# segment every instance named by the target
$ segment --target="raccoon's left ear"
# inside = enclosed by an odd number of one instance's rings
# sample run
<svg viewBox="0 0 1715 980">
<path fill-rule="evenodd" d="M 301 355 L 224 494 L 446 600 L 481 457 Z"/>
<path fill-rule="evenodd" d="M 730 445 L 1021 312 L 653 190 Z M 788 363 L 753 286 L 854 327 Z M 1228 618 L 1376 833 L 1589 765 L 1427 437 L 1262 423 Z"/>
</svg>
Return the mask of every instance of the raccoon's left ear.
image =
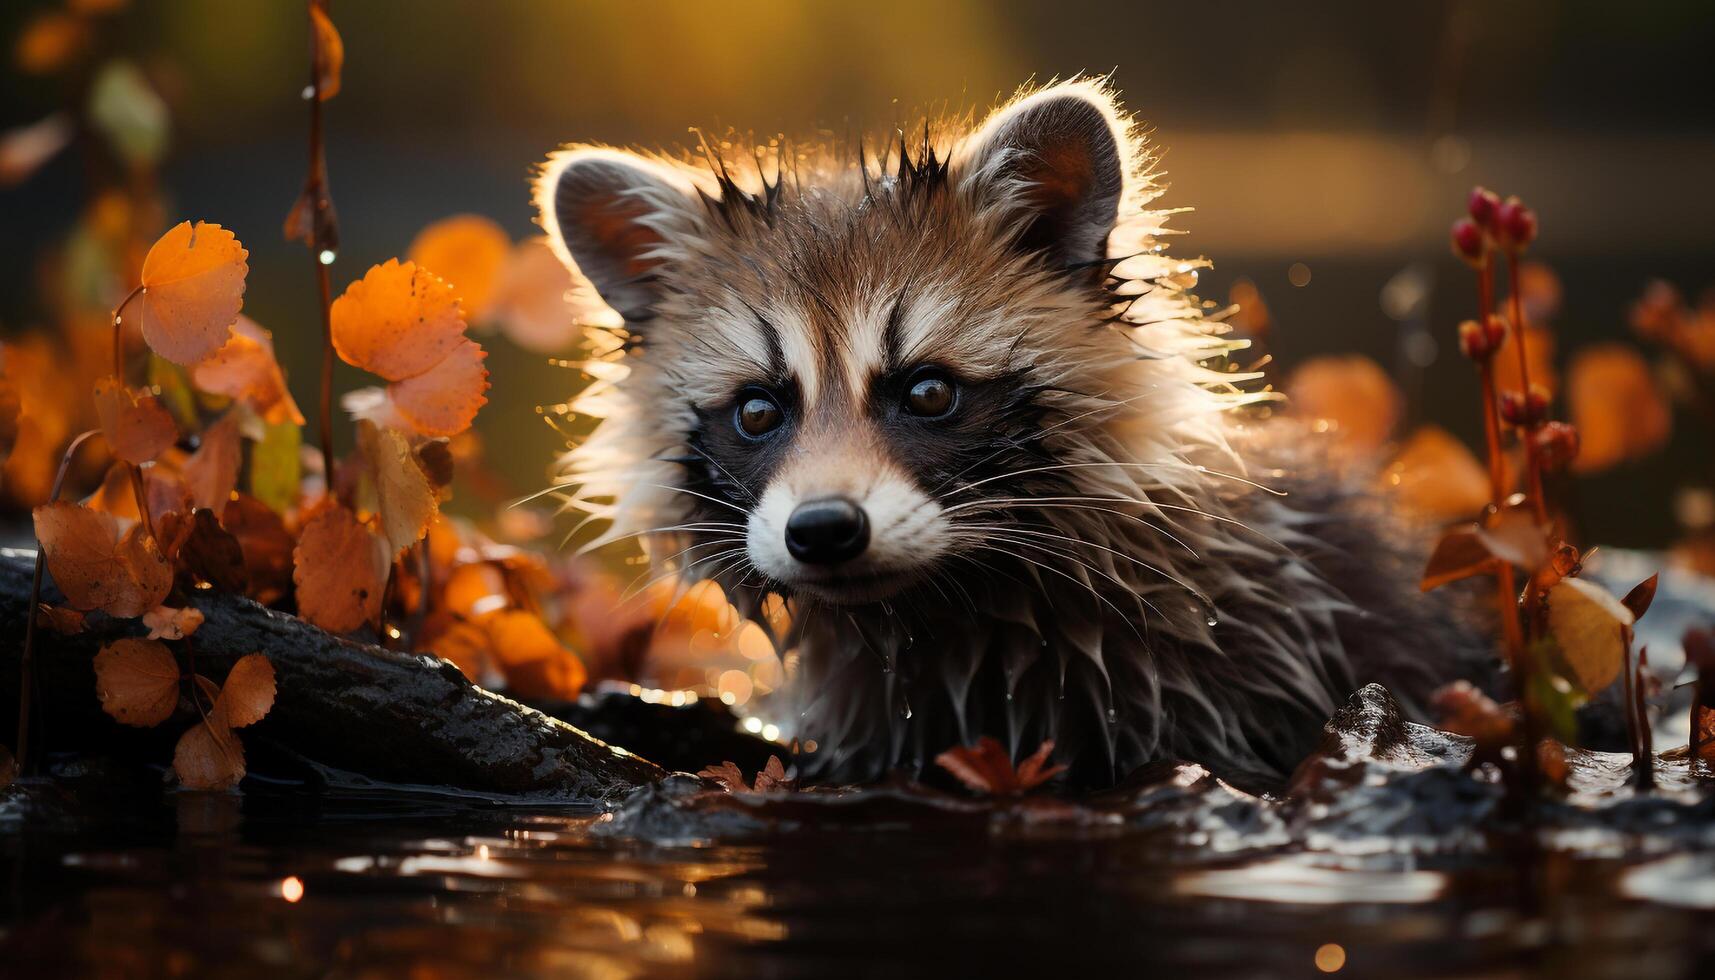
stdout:
<svg viewBox="0 0 1715 980">
<path fill-rule="evenodd" d="M 1019 249 L 1042 254 L 1051 264 L 1064 267 L 1105 259 L 1107 239 L 1115 224 L 1128 179 L 1130 146 L 1125 123 L 1108 90 L 1096 82 L 1080 81 L 1056 85 L 1031 94 L 993 113 L 961 149 L 953 164 L 959 185 L 983 206 L 999 207 Z"/>
<path fill-rule="evenodd" d="M 551 156 L 537 184 L 535 195 L 542 223 L 558 256 L 590 281 L 606 303 L 631 322 L 650 319 L 661 292 L 663 265 L 697 227 L 695 188 L 685 176 L 668 165 L 634 153 L 601 147 L 566 148 Z"/>
</svg>

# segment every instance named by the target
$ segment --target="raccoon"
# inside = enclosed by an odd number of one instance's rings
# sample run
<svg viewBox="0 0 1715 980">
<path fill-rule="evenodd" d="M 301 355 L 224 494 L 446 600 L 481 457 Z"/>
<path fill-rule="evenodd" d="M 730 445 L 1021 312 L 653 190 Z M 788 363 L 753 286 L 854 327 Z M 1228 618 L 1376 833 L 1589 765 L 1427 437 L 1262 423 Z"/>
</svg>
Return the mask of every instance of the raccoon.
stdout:
<svg viewBox="0 0 1715 980">
<path fill-rule="evenodd" d="M 1106 80 L 1077 79 L 1022 92 L 978 124 L 941 123 L 874 148 L 760 146 L 742 174 L 706 142 L 701 159 L 574 144 L 551 155 L 536 184 L 536 205 L 555 250 L 623 321 L 587 366 L 596 380 L 574 405 L 600 422 L 565 458 L 562 475 L 571 504 L 612 523 L 599 541 L 642 538 L 655 564 L 690 581 L 715 579 L 744 614 L 768 625 L 778 601 L 791 613 L 778 644 L 796 653 L 781 728 L 818 748 L 798 760 L 810 777 L 850 782 L 923 769 L 941 750 L 991 734 L 1018 756 L 1049 740 L 1080 785 L 1108 784 L 1154 759 L 1191 759 L 1246 785 L 1275 783 L 1310 751 L 1326 718 L 1359 685 L 1379 679 L 1407 704 L 1492 657 L 1488 642 L 1416 590 L 1417 557 L 1380 502 L 1337 474 L 1309 434 L 1255 407 L 1274 396 L 1235 364 L 1242 343 L 1190 291 L 1204 262 L 1169 257 L 1152 152 Z"/>
</svg>

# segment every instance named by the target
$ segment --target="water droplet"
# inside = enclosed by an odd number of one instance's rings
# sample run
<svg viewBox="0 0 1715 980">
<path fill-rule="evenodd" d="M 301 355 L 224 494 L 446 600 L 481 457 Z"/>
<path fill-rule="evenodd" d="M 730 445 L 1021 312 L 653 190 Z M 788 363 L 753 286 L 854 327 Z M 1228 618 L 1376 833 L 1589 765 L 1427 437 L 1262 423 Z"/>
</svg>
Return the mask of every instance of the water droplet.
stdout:
<svg viewBox="0 0 1715 980">
<path fill-rule="evenodd" d="M 1212 614 L 1206 618 L 1206 625 L 1210 627 L 1216 627 L 1218 624 L 1218 618 Z"/>
<path fill-rule="evenodd" d="M 315 98 L 315 90 L 313 86 L 307 85 L 301 90 L 301 98 L 306 101 L 311 100 Z"/>
<path fill-rule="evenodd" d="M 318 256 L 320 263 L 324 265 L 332 265 L 336 258 L 336 254 L 334 250 L 330 249 L 323 249 Z"/>
<path fill-rule="evenodd" d="M 1113 708 L 1109 708 L 1106 713 L 1108 722 L 1110 725 L 1117 724 L 1118 720 L 1117 710 Z"/>
</svg>

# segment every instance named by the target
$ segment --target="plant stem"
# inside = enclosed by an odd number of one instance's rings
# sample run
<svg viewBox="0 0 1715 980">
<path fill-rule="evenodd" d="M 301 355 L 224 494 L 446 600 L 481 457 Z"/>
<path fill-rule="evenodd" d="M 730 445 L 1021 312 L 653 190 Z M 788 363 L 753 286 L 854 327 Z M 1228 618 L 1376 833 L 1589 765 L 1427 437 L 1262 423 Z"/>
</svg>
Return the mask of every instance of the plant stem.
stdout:
<svg viewBox="0 0 1715 980">
<path fill-rule="evenodd" d="M 1519 286 L 1519 258 L 1516 252 L 1508 251 L 1508 266 L 1510 316 L 1516 332 L 1522 394 L 1528 402 L 1531 391 L 1527 346 L 1528 342 Z M 1544 526 L 1548 525 L 1548 512 L 1543 488 L 1541 468 L 1532 434 L 1534 423 L 1521 428 L 1527 462 L 1528 496 L 1533 506 L 1538 523 Z"/>
<path fill-rule="evenodd" d="M 310 224 L 308 229 L 294 228 L 288 218 L 288 237 L 303 237 L 309 247 L 317 281 L 323 336 L 323 354 L 321 367 L 319 437 L 326 492 L 331 495 L 334 482 L 332 402 L 334 357 L 331 335 L 331 299 L 330 266 L 337 254 L 338 234 L 327 181 L 321 87 L 325 58 L 312 15 L 317 0 L 307 0 L 306 10 L 310 20 L 310 75 L 307 93 L 310 105 L 309 160 L 306 182 L 293 216 L 297 218 L 297 208 L 309 206 Z"/>
<path fill-rule="evenodd" d="M 1492 507 L 1498 512 L 1505 502 L 1507 490 L 1494 372 L 1492 358 L 1478 362 L 1488 457 Z M 1525 644 L 1517 609 L 1518 594 L 1514 570 L 1511 565 L 1503 562 L 1497 572 L 1497 609 L 1501 618 L 1505 646 L 1522 694 L 1524 673 L 1529 667 L 1524 661 Z M 1493 256 L 1486 256 L 1478 269 L 1479 325 L 1486 328 L 1493 304 Z"/>
<path fill-rule="evenodd" d="M 135 297 L 146 292 L 146 288 L 139 283 L 115 308 L 112 315 L 114 371 L 115 380 L 123 387 L 125 383 L 125 369 L 123 353 L 123 310 Z M 127 462 L 134 495 L 142 524 L 147 535 L 152 538 L 156 538 L 147 501 L 147 494 L 140 465 Z"/>
<path fill-rule="evenodd" d="M 31 592 L 26 609 L 25 635 L 20 662 L 20 678 L 18 728 L 15 750 L 17 773 L 27 773 L 32 685 L 33 651 L 45 566 L 45 549 L 38 537 Z M 70 462 L 79 447 L 100 430 L 88 430 L 74 438 L 65 450 L 51 489 L 49 503 L 57 501 L 61 493 Z"/>
</svg>

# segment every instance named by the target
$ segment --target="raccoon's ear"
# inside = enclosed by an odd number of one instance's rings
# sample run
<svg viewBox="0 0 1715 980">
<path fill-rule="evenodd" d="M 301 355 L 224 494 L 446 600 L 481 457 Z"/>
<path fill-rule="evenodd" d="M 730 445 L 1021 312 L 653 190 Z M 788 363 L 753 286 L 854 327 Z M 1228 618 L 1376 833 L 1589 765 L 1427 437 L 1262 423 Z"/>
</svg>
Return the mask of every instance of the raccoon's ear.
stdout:
<svg viewBox="0 0 1715 980">
<path fill-rule="evenodd" d="M 1000 209 L 1018 248 L 1043 255 L 1052 264 L 1071 267 L 1105 258 L 1107 238 L 1116 221 L 1129 174 L 1131 147 L 1125 122 L 1108 90 L 1096 82 L 1078 81 L 1045 88 L 994 112 L 962 147 L 953 164 L 960 185 L 982 205 Z"/>
<path fill-rule="evenodd" d="M 661 266 L 696 227 L 695 190 L 691 182 L 669 167 L 633 153 L 598 147 L 577 147 L 553 153 L 537 183 L 535 197 L 542 223 L 558 256 L 594 286 L 604 300 L 629 322 L 649 319 L 660 293 Z"/>
</svg>

